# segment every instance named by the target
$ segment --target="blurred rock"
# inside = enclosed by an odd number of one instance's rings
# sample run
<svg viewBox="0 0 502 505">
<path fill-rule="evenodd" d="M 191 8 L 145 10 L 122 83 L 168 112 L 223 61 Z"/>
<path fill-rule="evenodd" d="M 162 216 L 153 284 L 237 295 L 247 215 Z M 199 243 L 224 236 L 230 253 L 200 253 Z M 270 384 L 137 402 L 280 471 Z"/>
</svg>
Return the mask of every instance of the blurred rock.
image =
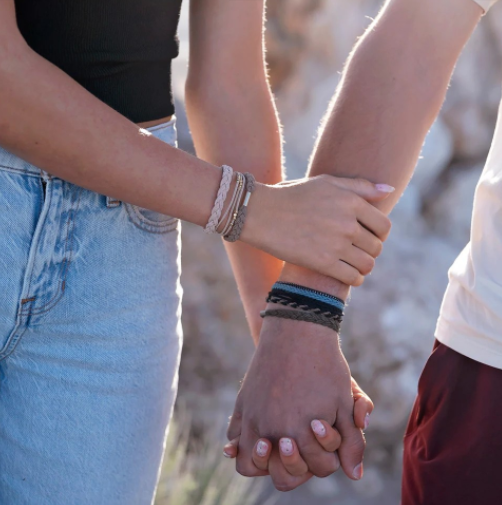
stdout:
<svg viewBox="0 0 502 505">
<path fill-rule="evenodd" d="M 428 134 L 412 180 L 413 185 L 419 189 L 420 194 L 427 193 L 443 171 L 447 168 L 453 157 L 454 153 L 454 147 L 453 134 L 440 117 L 434 123 Z"/>
<path fill-rule="evenodd" d="M 465 246 L 469 240 L 471 219 L 475 189 L 483 168 L 483 164 L 479 164 L 472 167 L 452 170 L 448 181 L 443 191 L 431 206 L 428 218 L 431 221 L 435 231 L 439 233 L 459 248 Z"/>
</svg>

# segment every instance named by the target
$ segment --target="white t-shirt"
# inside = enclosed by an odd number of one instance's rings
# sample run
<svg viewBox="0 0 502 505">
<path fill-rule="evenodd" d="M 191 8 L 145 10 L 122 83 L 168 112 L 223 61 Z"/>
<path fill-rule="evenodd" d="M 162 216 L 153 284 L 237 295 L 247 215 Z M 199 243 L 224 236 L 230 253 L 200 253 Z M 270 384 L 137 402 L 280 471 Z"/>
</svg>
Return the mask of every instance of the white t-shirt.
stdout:
<svg viewBox="0 0 502 505">
<path fill-rule="evenodd" d="M 499 0 L 473 0 L 477 3 L 486 11 L 484 12 L 489 11 L 487 10 Z"/>
<path fill-rule="evenodd" d="M 436 330 L 436 338 L 450 348 L 479 362 L 502 369 L 502 105 L 501 103 L 495 134 L 486 164 L 475 193 L 470 242 L 459 256 L 449 271 L 449 285 L 445 294 Z M 476 0 L 486 11 L 496 0 Z"/>
</svg>

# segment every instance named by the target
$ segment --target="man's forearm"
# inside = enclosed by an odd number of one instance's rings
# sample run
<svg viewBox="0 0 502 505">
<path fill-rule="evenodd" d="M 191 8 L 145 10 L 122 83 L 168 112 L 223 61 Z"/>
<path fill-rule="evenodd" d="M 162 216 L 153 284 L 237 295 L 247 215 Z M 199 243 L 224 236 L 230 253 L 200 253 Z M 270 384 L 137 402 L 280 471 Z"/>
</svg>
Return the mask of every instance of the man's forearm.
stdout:
<svg viewBox="0 0 502 505">
<path fill-rule="evenodd" d="M 310 170 L 310 176 L 326 173 L 339 176 L 364 178 L 376 183 L 385 183 L 396 187 L 395 193 L 377 205 L 386 212 L 390 212 L 409 182 L 427 132 L 439 112 L 456 61 L 483 11 L 471 0 L 390 0 L 380 15 L 357 45 L 349 61 L 315 150 Z M 305 284 L 346 299 L 350 289 L 333 279 L 287 264 L 281 276 L 283 280 Z"/>
</svg>

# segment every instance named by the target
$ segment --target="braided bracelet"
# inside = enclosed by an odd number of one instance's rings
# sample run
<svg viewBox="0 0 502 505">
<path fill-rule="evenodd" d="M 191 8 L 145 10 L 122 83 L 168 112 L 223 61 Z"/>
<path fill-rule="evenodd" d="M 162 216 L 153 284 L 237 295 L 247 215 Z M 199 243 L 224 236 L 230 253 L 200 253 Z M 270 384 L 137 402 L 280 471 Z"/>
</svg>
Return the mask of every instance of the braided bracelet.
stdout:
<svg viewBox="0 0 502 505">
<path fill-rule="evenodd" d="M 218 192 L 207 224 L 204 230 L 207 233 L 215 233 L 218 226 L 219 221 L 230 187 L 233 173 L 233 169 L 230 166 L 222 165 L 222 176 Z"/>
<path fill-rule="evenodd" d="M 340 332 L 340 322 L 335 319 L 326 317 L 320 314 L 299 310 L 277 309 L 268 309 L 261 312 L 260 314 L 262 318 L 269 317 L 308 322 L 327 327 L 338 333 Z"/>
<path fill-rule="evenodd" d="M 236 242 L 240 238 L 246 217 L 247 213 L 247 207 L 252 194 L 255 188 L 255 179 L 253 175 L 249 173 L 245 173 L 246 183 L 246 195 L 244 199 L 243 203 L 238 212 L 232 225 L 229 233 L 224 236 L 224 239 L 229 242 Z"/>
<path fill-rule="evenodd" d="M 326 317 L 336 318 L 341 323 L 344 315 L 343 311 L 339 309 L 315 300 L 297 295 L 283 294 L 277 290 L 270 292 L 266 300 L 269 303 L 277 304 L 296 309 L 316 313 Z"/>
</svg>

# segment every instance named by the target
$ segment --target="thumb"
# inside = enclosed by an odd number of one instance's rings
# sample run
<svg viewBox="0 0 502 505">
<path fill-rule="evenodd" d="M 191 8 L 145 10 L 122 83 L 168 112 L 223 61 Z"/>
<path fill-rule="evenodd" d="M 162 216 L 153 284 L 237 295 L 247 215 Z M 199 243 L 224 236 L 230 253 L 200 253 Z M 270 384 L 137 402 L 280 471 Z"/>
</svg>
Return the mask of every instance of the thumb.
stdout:
<svg viewBox="0 0 502 505">
<path fill-rule="evenodd" d="M 354 425 L 353 415 L 348 415 L 339 417 L 335 426 L 341 434 L 342 441 L 338 452 L 342 468 L 347 476 L 354 480 L 359 480 L 363 474 L 363 459 L 365 447 L 365 440 L 362 431 Z"/>
<path fill-rule="evenodd" d="M 227 431 L 227 440 L 232 441 L 237 438 L 240 437 L 241 433 L 242 417 L 242 412 L 237 403 L 233 415 L 231 416 Z"/>
<path fill-rule="evenodd" d="M 354 420 L 355 424 L 358 428 L 362 430 L 366 430 L 369 424 L 369 419 L 372 412 L 374 408 L 374 404 L 370 398 L 360 387 L 357 383 L 353 377 L 352 380 L 352 394 L 354 398 Z"/>
<path fill-rule="evenodd" d="M 386 184 L 375 184 L 363 178 L 335 178 L 334 184 L 341 188 L 355 193 L 366 200 L 372 202 L 377 202 L 383 200 L 396 190 L 395 188 Z"/>
<path fill-rule="evenodd" d="M 240 436 L 230 441 L 224 446 L 223 453 L 224 456 L 230 459 L 233 459 L 237 457 L 238 453 L 239 446 Z"/>
</svg>

